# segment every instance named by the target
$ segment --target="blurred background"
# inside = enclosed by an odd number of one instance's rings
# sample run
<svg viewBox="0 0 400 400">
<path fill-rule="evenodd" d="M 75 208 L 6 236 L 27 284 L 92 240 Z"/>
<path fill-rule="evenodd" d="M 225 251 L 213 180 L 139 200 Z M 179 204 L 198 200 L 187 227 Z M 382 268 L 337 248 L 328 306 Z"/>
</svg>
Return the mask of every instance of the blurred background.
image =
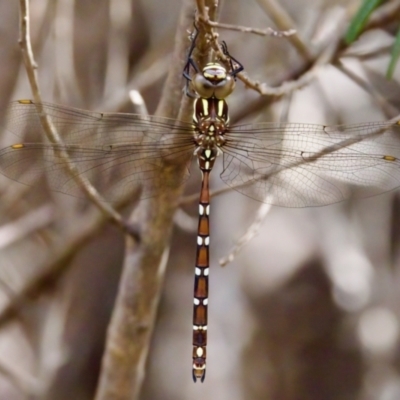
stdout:
<svg viewBox="0 0 400 400">
<path fill-rule="evenodd" d="M 400 282 L 400 198 L 396 192 L 319 208 L 296 209 L 268 208 L 233 191 L 212 199 L 208 363 L 205 383 L 193 385 L 191 376 L 193 279 L 197 217 L 197 201 L 184 206 L 177 214 L 166 278 L 140 399 L 321 400 L 369 399 L 396 400 L 400 398 L 399 352 Z M 124 254 L 124 234 L 103 219 L 93 204 L 47 190 L 44 182 L 29 188 L 0 175 L 0 399 L 92 400 L 100 369 L 106 331 L 116 295 Z M 400 107 L 399 67 L 390 81 L 385 78 L 400 17 L 399 1 L 384 1 L 358 41 L 349 47 L 341 40 L 361 1 L 303 0 L 278 2 L 301 38 L 303 48 L 283 38 L 272 38 L 219 29 L 220 39 L 227 42 L 231 54 L 241 62 L 250 78 L 268 84 L 269 94 L 262 96 L 239 81 L 229 103 L 233 121 L 291 121 L 334 125 L 392 118 Z M 135 112 L 128 91 L 139 90 L 151 114 L 156 109 L 169 68 L 175 60 L 171 57 L 182 1 L 138 0 L 31 0 L 31 31 L 43 100 L 91 110 Z M 18 45 L 18 2 L 0 0 L 0 118 L 10 100 L 32 97 Z M 258 28 L 279 27 L 280 17 L 271 12 L 272 1 L 222 0 L 219 15 L 222 22 Z M 258 232 L 223 269 L 218 263 L 250 228 Z M 199 192 L 200 175 L 194 167 L 185 191 L 188 195 Z M 16 141 L 9 132 L 2 130 L 0 140 L 2 148 Z M 223 187 L 216 165 L 210 184 L 214 190 Z M 130 206 L 121 211 L 128 216 Z"/>
</svg>

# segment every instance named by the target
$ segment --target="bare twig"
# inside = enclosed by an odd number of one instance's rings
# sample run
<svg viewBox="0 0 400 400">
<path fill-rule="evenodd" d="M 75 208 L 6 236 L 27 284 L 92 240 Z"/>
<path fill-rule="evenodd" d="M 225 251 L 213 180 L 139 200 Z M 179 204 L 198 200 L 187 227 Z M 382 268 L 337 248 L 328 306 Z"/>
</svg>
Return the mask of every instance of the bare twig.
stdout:
<svg viewBox="0 0 400 400">
<path fill-rule="evenodd" d="M 245 73 L 239 73 L 238 78 L 248 87 L 258 92 L 259 94 L 269 96 L 281 96 L 302 88 L 308 85 L 315 79 L 316 75 L 320 68 L 320 63 L 315 63 L 309 70 L 304 73 L 297 79 L 285 81 L 280 85 L 276 87 L 272 87 L 268 84 L 253 80 Z"/>
<path fill-rule="evenodd" d="M 296 33 L 296 29 L 291 29 L 284 31 L 278 31 L 273 29 L 269 27 L 264 29 L 260 29 L 242 26 L 228 24 L 212 21 L 209 19 L 203 21 L 208 25 L 215 28 L 231 30 L 238 31 L 245 33 L 253 33 L 262 36 L 268 36 L 275 37 L 279 38 L 292 36 Z"/>
<path fill-rule="evenodd" d="M 40 120 L 44 130 L 49 140 L 55 144 L 62 144 L 62 140 L 51 121 L 48 115 L 42 110 L 42 101 L 37 78 L 37 65 L 34 58 L 30 37 L 29 14 L 29 0 L 20 0 L 20 37 L 19 41 L 23 56 L 25 66 Z M 117 212 L 108 204 L 103 200 L 97 191 L 85 177 L 81 175 L 71 161 L 66 150 L 59 153 L 63 158 L 67 168 L 73 178 L 79 185 L 92 202 L 125 232 L 131 235 L 131 229 Z"/>
<path fill-rule="evenodd" d="M 267 204 L 262 204 L 259 208 L 256 216 L 253 222 L 247 230 L 245 234 L 239 239 L 235 245 L 230 251 L 227 256 L 221 258 L 219 262 L 221 266 L 225 266 L 229 263 L 233 261 L 236 256 L 240 251 L 251 239 L 257 235 L 260 227 L 266 216 L 271 209 L 271 205 Z"/>
<path fill-rule="evenodd" d="M 258 0 L 258 3 L 272 19 L 280 30 L 287 31 L 293 29 L 295 23 L 283 7 L 275 0 Z M 306 61 L 310 62 L 313 58 L 312 53 L 307 46 L 300 37 L 299 35 L 288 36 L 288 39 L 298 51 Z"/>
<path fill-rule="evenodd" d="M 339 39 L 335 40 L 334 37 L 329 44 L 320 54 L 306 72 L 302 73 L 298 79 L 285 81 L 280 85 L 276 87 L 271 87 L 264 83 L 260 84 L 251 80 L 243 73 L 238 77 L 248 86 L 254 88 L 262 95 L 275 96 L 280 96 L 291 93 L 304 87 L 314 80 L 322 66 L 326 65 L 331 62 L 337 54 L 337 51 L 339 43 Z"/>
</svg>

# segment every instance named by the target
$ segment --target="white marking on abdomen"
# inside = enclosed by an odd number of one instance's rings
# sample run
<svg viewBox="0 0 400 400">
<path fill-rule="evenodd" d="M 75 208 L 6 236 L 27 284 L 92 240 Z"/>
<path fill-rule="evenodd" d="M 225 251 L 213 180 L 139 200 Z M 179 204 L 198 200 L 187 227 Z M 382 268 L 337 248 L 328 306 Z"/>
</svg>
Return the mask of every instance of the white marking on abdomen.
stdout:
<svg viewBox="0 0 400 400">
<path fill-rule="evenodd" d="M 200 330 L 200 331 L 203 330 L 207 330 L 207 325 L 193 325 L 193 330 L 197 331 Z"/>
</svg>

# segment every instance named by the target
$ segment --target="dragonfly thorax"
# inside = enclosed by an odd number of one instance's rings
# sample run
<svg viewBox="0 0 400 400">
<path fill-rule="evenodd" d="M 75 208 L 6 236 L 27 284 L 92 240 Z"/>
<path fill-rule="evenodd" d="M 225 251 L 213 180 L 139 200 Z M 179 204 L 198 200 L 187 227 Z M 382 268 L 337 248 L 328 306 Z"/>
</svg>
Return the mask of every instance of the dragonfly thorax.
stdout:
<svg viewBox="0 0 400 400">
<path fill-rule="evenodd" d="M 201 149 L 215 149 L 219 154 L 219 149 L 224 145 L 226 140 L 224 136 L 227 130 L 229 120 L 228 113 L 228 108 L 225 100 L 220 100 L 213 97 L 208 99 L 202 98 L 196 99 L 194 105 L 194 111 L 193 120 L 195 129 L 195 133 L 194 137 L 196 145 Z"/>
<path fill-rule="evenodd" d="M 227 130 L 229 121 L 228 108 L 225 99 L 233 90 L 235 85 L 234 79 L 223 66 L 217 63 L 209 63 L 203 68 L 201 73 L 197 73 L 192 80 L 192 84 L 194 89 L 199 96 L 194 103 L 194 108 L 193 121 L 195 130 L 194 139 L 197 146 L 195 152 L 201 160 L 203 157 L 213 163 L 216 156 L 221 153 L 221 148 L 225 144 L 226 140 L 224 136 Z M 211 159 L 207 155 L 212 154 Z"/>
</svg>

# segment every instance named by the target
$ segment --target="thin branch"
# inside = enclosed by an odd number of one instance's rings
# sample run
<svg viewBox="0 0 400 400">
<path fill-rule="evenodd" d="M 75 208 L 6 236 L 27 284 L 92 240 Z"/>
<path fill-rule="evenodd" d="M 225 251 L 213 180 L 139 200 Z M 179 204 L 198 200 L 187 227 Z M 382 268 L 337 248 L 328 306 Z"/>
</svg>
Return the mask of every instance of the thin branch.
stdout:
<svg viewBox="0 0 400 400">
<path fill-rule="evenodd" d="M 296 34 L 296 29 L 291 29 L 284 31 L 278 31 L 273 29 L 269 27 L 264 29 L 260 29 L 242 26 L 236 25 L 226 24 L 218 22 L 212 21 L 209 19 L 203 21 L 208 25 L 215 28 L 231 30 L 238 31 L 245 33 L 253 33 L 262 36 L 268 36 L 280 38 L 284 37 L 288 37 Z"/>
<path fill-rule="evenodd" d="M 20 37 L 19 41 L 22 52 L 26 70 L 31 87 L 35 103 L 40 120 L 44 130 L 48 138 L 52 143 L 62 145 L 62 140 L 48 115 L 43 111 L 42 102 L 37 76 L 37 65 L 34 58 L 30 37 L 29 0 L 20 0 Z M 119 213 L 116 212 L 110 205 L 105 202 L 97 191 L 87 179 L 82 175 L 78 171 L 71 161 L 67 152 L 63 150 L 60 154 L 66 164 L 66 167 L 75 181 L 76 181 L 93 203 L 113 221 L 126 233 L 131 234 L 131 230 Z"/>
<path fill-rule="evenodd" d="M 274 22 L 279 29 L 283 31 L 287 31 L 293 29 L 295 24 L 291 17 L 281 5 L 275 0 L 258 0 L 258 4 L 261 6 Z M 306 61 L 310 61 L 314 58 L 311 51 L 298 34 L 297 35 L 289 36 L 288 39 L 298 51 Z"/>
<path fill-rule="evenodd" d="M 320 69 L 320 65 L 317 61 L 308 71 L 300 75 L 299 79 L 288 80 L 290 81 L 285 81 L 280 85 L 276 87 L 271 87 L 270 85 L 251 79 L 247 74 L 242 72 L 237 75 L 240 80 L 248 87 L 256 91 L 261 95 L 270 96 L 281 96 L 292 92 L 300 89 L 310 84 L 316 77 L 317 73 Z"/>
<path fill-rule="evenodd" d="M 269 212 L 272 206 L 268 204 L 262 204 L 259 208 L 256 216 L 253 222 L 242 237 L 238 240 L 234 247 L 230 250 L 227 256 L 221 258 L 219 262 L 221 266 L 225 266 L 229 263 L 232 262 L 237 255 L 246 244 L 254 237 L 258 234 L 260 227 L 266 216 Z"/>
<path fill-rule="evenodd" d="M 332 62 L 332 61 L 337 54 L 337 50 L 339 45 L 339 39 L 335 40 L 333 37 L 328 46 L 326 46 L 307 71 L 301 74 L 298 79 L 285 81 L 280 85 L 276 87 L 272 87 L 264 83 L 260 84 L 251 80 L 243 72 L 238 77 L 248 86 L 254 88 L 262 95 L 275 96 L 280 96 L 289 94 L 306 86 L 312 82 L 316 77 L 322 66 L 324 66 Z"/>
</svg>

